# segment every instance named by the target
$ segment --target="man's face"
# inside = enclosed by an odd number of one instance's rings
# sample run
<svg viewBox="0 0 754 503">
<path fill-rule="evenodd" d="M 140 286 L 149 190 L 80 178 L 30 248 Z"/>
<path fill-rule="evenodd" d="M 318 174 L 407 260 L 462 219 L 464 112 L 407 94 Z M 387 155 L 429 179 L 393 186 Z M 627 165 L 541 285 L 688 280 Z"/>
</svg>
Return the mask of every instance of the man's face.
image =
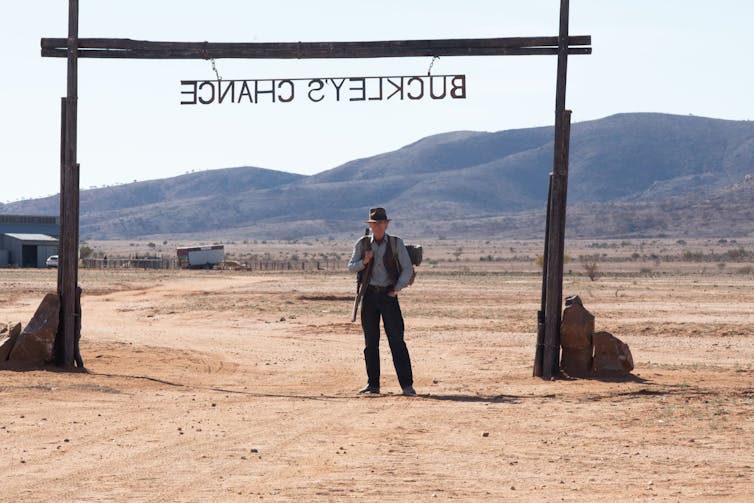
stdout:
<svg viewBox="0 0 754 503">
<path fill-rule="evenodd" d="M 380 240 L 384 237 L 388 225 L 388 221 L 381 221 L 379 222 L 370 222 L 369 225 L 373 235 L 375 239 Z"/>
</svg>

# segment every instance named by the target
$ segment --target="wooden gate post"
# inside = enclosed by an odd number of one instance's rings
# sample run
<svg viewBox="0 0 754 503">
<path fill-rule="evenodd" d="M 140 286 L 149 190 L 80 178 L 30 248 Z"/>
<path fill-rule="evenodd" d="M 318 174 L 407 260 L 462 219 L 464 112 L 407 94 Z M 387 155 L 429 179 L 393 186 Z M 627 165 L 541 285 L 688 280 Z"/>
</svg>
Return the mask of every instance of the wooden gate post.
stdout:
<svg viewBox="0 0 754 503">
<path fill-rule="evenodd" d="M 59 245 L 59 261 L 58 290 L 61 301 L 61 336 L 62 347 L 59 353 L 62 366 L 69 368 L 74 367 L 76 330 L 76 290 L 78 281 L 79 188 L 79 167 L 77 163 L 77 74 L 78 52 L 78 0 L 69 0 L 69 19 L 67 49 L 67 95 L 65 102 L 63 162 L 61 172 L 61 221 Z"/>
<path fill-rule="evenodd" d="M 542 350 L 541 378 L 551 379 L 558 375 L 560 343 L 560 328 L 562 296 L 564 246 L 568 168 L 568 158 L 570 134 L 570 111 L 565 110 L 568 46 L 569 0 L 561 0 L 555 117 L 553 170 L 548 205 L 548 220 L 546 242 L 546 263 L 543 267 L 545 288 L 544 317 L 544 345 Z M 535 373 L 539 367 L 535 362 Z"/>
</svg>

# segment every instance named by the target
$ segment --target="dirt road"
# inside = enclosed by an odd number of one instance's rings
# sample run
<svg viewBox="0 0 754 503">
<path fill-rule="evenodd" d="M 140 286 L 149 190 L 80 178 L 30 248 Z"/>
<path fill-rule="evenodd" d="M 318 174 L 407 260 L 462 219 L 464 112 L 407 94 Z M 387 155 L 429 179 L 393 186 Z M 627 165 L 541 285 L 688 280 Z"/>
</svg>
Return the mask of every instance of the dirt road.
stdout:
<svg viewBox="0 0 754 503">
<path fill-rule="evenodd" d="M 752 501 L 754 484 L 754 280 L 749 276 L 665 276 L 657 278 L 567 278 L 564 294 L 578 293 L 596 318 L 596 329 L 610 331 L 630 345 L 636 366 L 633 377 L 617 381 L 583 380 L 546 382 L 531 376 L 540 279 L 536 275 L 477 274 L 425 274 L 401 298 L 419 397 L 401 397 L 386 341 L 382 343 L 383 395 L 364 397 L 355 392 L 365 381 L 360 327 L 349 322 L 353 279 L 345 274 L 247 274 L 215 271 L 169 273 L 81 271 L 84 290 L 82 353 L 89 373 L 65 373 L 51 369 L 26 372 L 0 371 L 0 457 L 3 461 L 0 501 L 336 501 L 349 499 L 371 501 Z M 0 272 L 0 320 L 27 322 L 47 288 L 54 284 L 54 272 Z"/>
</svg>

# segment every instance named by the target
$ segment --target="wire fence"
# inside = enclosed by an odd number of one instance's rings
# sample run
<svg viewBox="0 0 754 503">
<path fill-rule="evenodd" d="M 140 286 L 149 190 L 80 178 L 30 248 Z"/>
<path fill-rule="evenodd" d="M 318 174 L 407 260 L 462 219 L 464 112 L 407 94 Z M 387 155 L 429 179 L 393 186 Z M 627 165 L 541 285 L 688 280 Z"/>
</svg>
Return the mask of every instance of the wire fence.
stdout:
<svg viewBox="0 0 754 503">
<path fill-rule="evenodd" d="M 229 260 L 214 264 L 203 264 L 186 267 L 178 258 L 169 257 L 136 257 L 134 258 L 89 258 L 81 260 L 81 267 L 89 269 L 203 269 L 250 271 L 342 271 L 347 270 L 348 262 L 340 260 L 253 260 L 241 262 Z"/>
<path fill-rule="evenodd" d="M 178 269 L 178 258 L 154 257 L 137 257 L 135 258 L 87 258 L 81 260 L 81 267 L 89 269 Z"/>
</svg>

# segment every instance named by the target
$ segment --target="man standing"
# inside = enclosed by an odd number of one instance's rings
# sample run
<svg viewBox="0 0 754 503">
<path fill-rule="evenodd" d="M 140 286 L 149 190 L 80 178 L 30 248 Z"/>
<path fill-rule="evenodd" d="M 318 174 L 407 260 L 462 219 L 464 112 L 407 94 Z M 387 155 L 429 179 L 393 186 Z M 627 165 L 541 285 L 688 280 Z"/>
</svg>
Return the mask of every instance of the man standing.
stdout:
<svg viewBox="0 0 754 503">
<path fill-rule="evenodd" d="M 368 380 L 367 385 L 358 392 L 380 394 L 380 357 L 379 350 L 380 328 L 380 317 L 383 322 L 398 379 L 404 395 L 415 395 L 410 357 L 404 339 L 404 323 L 397 295 L 399 291 L 408 285 L 413 269 L 408 252 L 402 240 L 394 236 L 395 251 L 390 242 L 391 238 L 386 233 L 389 222 L 384 208 L 371 208 L 367 222 L 371 228 L 370 246 L 362 248 L 362 238 L 355 244 L 352 256 L 349 262 L 349 271 L 356 272 L 363 270 L 373 261 L 369 282 L 363 297 L 361 309 L 361 320 L 365 341 L 364 353 Z"/>
</svg>

